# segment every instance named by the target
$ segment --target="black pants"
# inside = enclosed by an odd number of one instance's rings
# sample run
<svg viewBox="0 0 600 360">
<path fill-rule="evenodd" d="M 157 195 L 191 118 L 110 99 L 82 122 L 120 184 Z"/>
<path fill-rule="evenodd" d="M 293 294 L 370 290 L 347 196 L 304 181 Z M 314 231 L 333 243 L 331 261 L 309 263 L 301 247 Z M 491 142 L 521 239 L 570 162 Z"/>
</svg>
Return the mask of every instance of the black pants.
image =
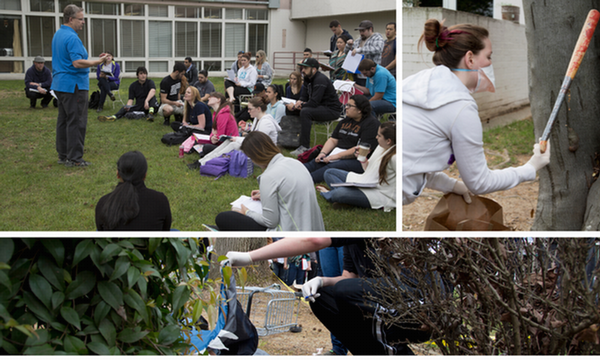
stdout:
<svg viewBox="0 0 600 360">
<path fill-rule="evenodd" d="M 76 85 L 74 93 L 59 92 L 55 92 L 58 98 L 58 113 L 56 131 L 56 149 L 60 160 L 70 160 L 76 162 L 82 162 L 87 123 L 88 107 L 88 90 L 79 90 Z"/>
<path fill-rule="evenodd" d="M 236 113 L 240 111 L 239 99 L 237 98 L 241 95 L 248 95 L 253 93 L 245 87 L 237 86 L 233 81 L 229 80 L 225 80 L 224 84 L 225 88 L 226 89 L 230 87 L 234 87 L 234 98 L 238 100 L 236 104 L 235 103 L 234 112 L 237 112 Z"/>
<path fill-rule="evenodd" d="M 387 311 L 378 304 L 366 298 L 365 294 L 368 293 L 377 296 L 377 292 L 372 285 L 373 279 L 342 279 L 334 286 L 319 289 L 320 296 L 314 303 L 310 303 L 312 311 L 334 336 L 338 339 L 355 355 L 409 355 L 413 354 L 406 342 L 421 342 L 429 340 L 430 336 L 427 332 L 418 331 L 420 324 L 398 324 L 390 325 L 385 323 L 381 317 L 382 313 Z"/>
<path fill-rule="evenodd" d="M 144 103 L 140 103 L 142 104 L 138 104 L 134 105 L 128 110 L 124 107 L 121 108 L 115 115 L 117 119 L 122 118 L 129 111 L 144 111 L 146 114 L 149 111 L 144 108 Z M 155 97 L 152 97 L 149 101 L 149 108 L 154 108 L 154 112 L 156 113 L 158 109 L 159 106 L 157 101 Z"/>
<path fill-rule="evenodd" d="M 218 214 L 215 220 L 216 224 L 220 231 L 265 231 L 268 229 L 266 227 L 259 224 L 256 221 L 249 217 L 240 213 L 233 211 L 227 211 Z"/>
<path fill-rule="evenodd" d="M 25 89 L 26 95 L 26 97 L 30 99 L 30 104 L 31 108 L 36 106 L 37 99 L 42 99 L 41 104 L 44 107 L 48 105 L 52 99 L 53 98 L 49 91 L 48 90 L 46 94 L 36 93 L 38 92 L 29 91 L 29 89 Z"/>
<path fill-rule="evenodd" d="M 340 110 L 334 110 L 324 106 L 320 106 L 315 108 L 302 108 L 300 112 L 301 129 L 299 141 L 300 145 L 310 149 L 310 133 L 312 125 L 312 121 L 330 121 L 338 119 L 340 114 Z"/>
<path fill-rule="evenodd" d="M 106 97 L 112 90 L 116 90 L 120 87 L 119 86 L 116 82 L 107 80 L 106 78 L 100 78 L 98 81 L 98 86 L 100 89 L 100 95 L 98 108 L 102 108 L 105 102 Z"/>
</svg>

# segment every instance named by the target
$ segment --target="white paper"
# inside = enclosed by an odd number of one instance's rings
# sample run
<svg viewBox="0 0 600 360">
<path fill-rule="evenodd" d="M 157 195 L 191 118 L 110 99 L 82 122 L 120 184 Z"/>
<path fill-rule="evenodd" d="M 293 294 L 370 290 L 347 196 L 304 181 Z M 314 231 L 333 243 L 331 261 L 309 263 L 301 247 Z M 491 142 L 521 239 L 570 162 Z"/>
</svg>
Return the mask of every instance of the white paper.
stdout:
<svg viewBox="0 0 600 360">
<path fill-rule="evenodd" d="M 341 67 L 351 73 L 355 74 L 358 73 L 358 67 L 364 56 L 364 55 L 360 54 L 352 55 L 352 52 L 349 52 L 346 57 L 344 62 Z"/>
<path fill-rule="evenodd" d="M 50 93 L 54 98 L 58 100 L 58 99 L 53 89 L 52 91 L 51 89 Z"/>
<path fill-rule="evenodd" d="M 207 135 L 199 133 L 193 133 L 197 140 L 203 140 L 210 141 L 210 135 Z"/>
<path fill-rule="evenodd" d="M 333 85 L 336 90 L 336 91 L 351 92 L 354 86 L 355 82 L 347 80 L 335 80 L 333 84 Z"/>
<path fill-rule="evenodd" d="M 234 201 L 235 202 L 230 203 L 233 207 L 241 209 L 241 204 L 245 205 L 248 209 L 256 212 L 260 214 L 262 214 L 262 206 L 261 201 L 257 200 L 253 200 L 248 196 L 242 195 L 242 196 Z"/>
<path fill-rule="evenodd" d="M 232 81 L 236 81 L 235 80 L 236 75 L 234 71 L 230 69 L 227 70 L 228 77 L 227 79 Z"/>
<path fill-rule="evenodd" d="M 342 149 L 338 147 L 335 147 L 330 153 L 328 156 L 331 156 L 347 150 L 348 149 Z M 332 161 L 328 161 L 331 163 L 339 161 L 340 160 L 330 160 Z"/>
<path fill-rule="evenodd" d="M 285 105 L 290 104 L 295 104 L 296 102 L 296 100 L 290 98 L 282 97 L 281 99 L 282 101 Z"/>
<path fill-rule="evenodd" d="M 326 55 L 330 55 L 334 53 L 332 51 L 328 49 L 328 50 L 323 51 L 323 53 Z"/>
</svg>

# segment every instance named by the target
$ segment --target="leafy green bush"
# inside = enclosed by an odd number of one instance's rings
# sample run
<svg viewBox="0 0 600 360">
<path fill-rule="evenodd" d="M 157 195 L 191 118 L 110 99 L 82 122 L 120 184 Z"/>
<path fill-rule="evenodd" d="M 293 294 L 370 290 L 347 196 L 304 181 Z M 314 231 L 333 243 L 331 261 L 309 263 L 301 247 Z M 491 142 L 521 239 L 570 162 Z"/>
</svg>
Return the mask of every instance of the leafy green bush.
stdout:
<svg viewBox="0 0 600 360">
<path fill-rule="evenodd" d="M 209 315 L 209 324 L 216 310 L 218 291 L 210 291 L 206 302 L 200 296 L 204 287 L 217 288 L 212 281 L 203 281 L 209 266 L 201 239 L 154 239 L 13 239 L 0 239 L 0 354 L 50 355 L 71 354 L 75 355 L 164 354 L 169 355 L 190 353 L 190 345 L 182 336 L 195 328 L 203 311 Z"/>
</svg>

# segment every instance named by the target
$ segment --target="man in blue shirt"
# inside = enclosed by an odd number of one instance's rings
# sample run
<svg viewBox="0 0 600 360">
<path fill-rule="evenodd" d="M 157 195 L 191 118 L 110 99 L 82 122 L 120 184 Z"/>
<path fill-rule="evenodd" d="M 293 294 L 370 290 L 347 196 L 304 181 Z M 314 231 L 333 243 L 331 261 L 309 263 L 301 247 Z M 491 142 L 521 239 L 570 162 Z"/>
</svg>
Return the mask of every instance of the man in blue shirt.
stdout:
<svg viewBox="0 0 600 360">
<path fill-rule="evenodd" d="M 72 4 L 65 7 L 63 15 L 63 25 L 55 34 L 52 41 L 52 70 L 53 80 L 51 88 L 55 93 L 58 99 L 58 114 L 56 132 L 56 147 L 59 159 L 58 163 L 67 166 L 85 167 L 91 164 L 83 159 L 83 151 L 86 132 L 88 103 L 89 79 L 89 67 L 96 66 L 105 61 L 107 55 L 103 54 L 96 60 L 88 60 L 88 53 L 76 32 L 82 30 L 85 22 L 82 8 Z"/>
<path fill-rule="evenodd" d="M 358 69 L 363 75 L 367 77 L 366 87 L 356 85 L 357 88 L 363 92 L 365 96 L 370 97 L 370 101 L 373 115 L 375 116 L 386 113 L 396 113 L 396 80 L 386 68 L 377 64 L 372 59 L 365 59 L 360 62 Z"/>
</svg>

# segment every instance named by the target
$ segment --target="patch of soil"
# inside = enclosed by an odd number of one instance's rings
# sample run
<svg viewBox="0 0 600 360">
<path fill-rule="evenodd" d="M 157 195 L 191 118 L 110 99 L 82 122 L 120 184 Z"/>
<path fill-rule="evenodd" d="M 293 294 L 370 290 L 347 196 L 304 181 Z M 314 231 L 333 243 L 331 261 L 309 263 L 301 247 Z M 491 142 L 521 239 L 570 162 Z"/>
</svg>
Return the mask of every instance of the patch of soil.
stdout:
<svg viewBox="0 0 600 360">
<path fill-rule="evenodd" d="M 512 189 L 491 193 L 483 196 L 494 200 L 500 204 L 503 208 L 504 224 L 516 231 L 529 231 L 533 223 L 537 203 L 539 187 L 539 181 L 537 178 L 535 181 L 522 183 Z M 402 231 L 423 231 L 426 219 L 440 199 L 444 194 L 427 188 L 426 191 L 413 203 L 402 207 Z M 444 172 L 454 178 L 458 178 L 458 172 L 455 166 L 453 166 Z M 531 155 L 516 156 L 519 166 L 526 163 L 529 159 Z"/>
</svg>

